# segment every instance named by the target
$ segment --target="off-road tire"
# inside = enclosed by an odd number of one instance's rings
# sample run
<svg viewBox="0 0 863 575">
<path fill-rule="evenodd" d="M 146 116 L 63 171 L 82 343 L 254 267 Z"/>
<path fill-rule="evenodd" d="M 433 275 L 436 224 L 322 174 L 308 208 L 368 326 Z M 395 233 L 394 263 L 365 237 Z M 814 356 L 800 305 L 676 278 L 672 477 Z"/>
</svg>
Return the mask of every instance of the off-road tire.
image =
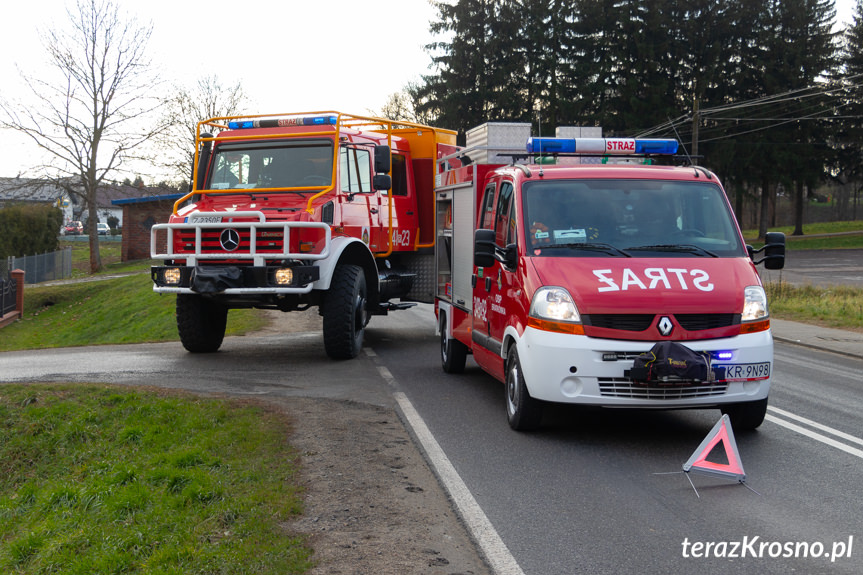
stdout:
<svg viewBox="0 0 863 575">
<path fill-rule="evenodd" d="M 543 403 L 531 397 L 526 386 L 515 344 L 510 347 L 507 356 L 505 384 L 506 396 L 506 408 L 509 425 L 513 429 L 519 431 L 531 431 L 537 429 L 542 421 Z"/>
<path fill-rule="evenodd" d="M 764 399 L 750 402 L 745 402 L 727 405 L 721 408 L 721 412 L 729 416 L 733 430 L 750 431 L 755 429 L 763 423 L 766 414 L 768 399 Z"/>
<path fill-rule="evenodd" d="M 447 316 L 443 311 L 440 315 L 441 359 L 444 372 L 454 374 L 463 372 L 465 367 L 468 350 L 467 346 L 454 338 L 447 337 Z"/>
<path fill-rule="evenodd" d="M 178 294 L 176 302 L 176 315 L 178 330 L 181 342 L 186 350 L 193 353 L 209 353 L 217 351 L 222 343 L 226 328 L 228 308 L 226 306 L 199 295 L 193 294 Z"/>
<path fill-rule="evenodd" d="M 368 322 L 367 301 L 367 286 L 362 268 L 355 265 L 339 265 L 335 269 L 329 291 L 327 292 L 322 309 L 324 345 L 327 355 L 334 359 L 351 359 L 358 355 L 362 347 L 365 326 Z"/>
</svg>

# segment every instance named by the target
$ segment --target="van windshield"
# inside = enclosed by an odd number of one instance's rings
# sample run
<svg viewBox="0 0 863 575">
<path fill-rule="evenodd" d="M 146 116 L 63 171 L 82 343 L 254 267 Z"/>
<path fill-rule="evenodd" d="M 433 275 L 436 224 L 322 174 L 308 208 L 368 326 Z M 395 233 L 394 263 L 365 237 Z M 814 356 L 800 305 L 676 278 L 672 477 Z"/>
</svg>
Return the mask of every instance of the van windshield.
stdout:
<svg viewBox="0 0 863 575">
<path fill-rule="evenodd" d="M 738 257 L 747 255 L 722 189 L 714 183 L 646 180 L 604 180 L 551 180 L 524 183 L 522 207 L 529 253 L 539 256 L 600 257 Z"/>
<path fill-rule="evenodd" d="M 271 140 L 239 143 L 223 143 L 215 148 L 208 189 L 216 190 L 229 189 L 320 187 L 330 186 L 332 178 L 333 156 L 333 142 L 328 139 L 276 141 Z"/>
</svg>

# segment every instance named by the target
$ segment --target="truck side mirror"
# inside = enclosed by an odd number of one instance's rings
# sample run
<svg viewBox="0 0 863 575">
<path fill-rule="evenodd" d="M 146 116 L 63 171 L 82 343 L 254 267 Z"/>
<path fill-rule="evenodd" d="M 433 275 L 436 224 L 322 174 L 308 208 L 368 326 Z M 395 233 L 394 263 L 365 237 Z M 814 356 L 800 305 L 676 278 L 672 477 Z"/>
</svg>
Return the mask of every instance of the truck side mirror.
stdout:
<svg viewBox="0 0 863 575">
<path fill-rule="evenodd" d="M 764 262 L 765 269 L 775 270 L 784 268 L 786 245 L 785 233 L 780 232 L 769 232 L 765 234 L 765 245 L 758 250 L 754 250 L 747 246 L 751 258 L 754 258 L 754 254 L 764 252 L 764 257 L 757 261 L 753 259 L 753 263 L 757 265 Z"/>
<path fill-rule="evenodd" d="M 376 174 L 387 173 L 391 171 L 391 150 L 389 146 L 385 145 L 377 145 L 374 149 L 374 170 Z"/>
<path fill-rule="evenodd" d="M 495 234 L 493 230 L 485 229 L 479 229 L 475 231 L 474 254 L 474 262 L 477 267 L 484 268 L 493 266 L 495 261 Z"/>
<path fill-rule="evenodd" d="M 373 186 L 374 190 L 390 190 L 392 187 L 392 180 L 390 175 L 386 174 L 375 174 L 373 177 Z"/>
</svg>

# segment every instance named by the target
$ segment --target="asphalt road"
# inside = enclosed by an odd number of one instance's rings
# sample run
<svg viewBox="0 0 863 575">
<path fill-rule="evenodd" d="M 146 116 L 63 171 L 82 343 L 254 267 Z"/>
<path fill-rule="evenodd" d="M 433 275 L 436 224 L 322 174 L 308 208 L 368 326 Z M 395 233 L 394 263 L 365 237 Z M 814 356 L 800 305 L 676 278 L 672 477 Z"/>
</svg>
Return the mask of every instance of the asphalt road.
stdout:
<svg viewBox="0 0 863 575">
<path fill-rule="evenodd" d="M 855 249 L 846 250 L 813 250 L 787 251 L 785 268 L 781 270 L 764 270 L 762 266 L 757 267 L 764 281 L 783 281 L 796 285 L 804 285 L 808 284 L 822 286 L 843 284 L 858 287 L 863 287 L 863 250 Z"/>
<path fill-rule="evenodd" d="M 319 332 L 276 333 L 260 337 L 228 338 L 219 354 L 189 355 L 177 343 L 61 349 L 0 354 L 0 381 L 100 381 L 132 385 L 151 385 L 244 395 L 329 397 L 393 406 L 393 392 L 400 392 L 412 403 L 511 555 L 515 573 L 553 575 L 579 573 L 662 573 L 692 571 L 707 573 L 863 573 L 863 493 L 863 445 L 859 415 L 863 409 L 859 361 L 795 347 L 777 346 L 774 387 L 768 420 L 756 433 L 738 434 L 737 441 L 749 487 L 712 477 L 692 476 L 700 498 L 680 469 L 719 417 L 718 409 L 693 412 L 590 411 L 559 406 L 549 409 L 542 431 L 529 434 L 512 432 L 505 421 L 503 386 L 484 374 L 470 360 L 465 374 L 455 376 L 442 373 L 429 306 L 374 319 L 367 333 L 366 352 L 354 361 L 334 362 L 325 357 Z M 743 558 L 692 557 L 696 544 L 724 545 L 725 554 L 746 552 Z M 781 557 L 787 544 L 817 550 L 818 557 Z M 812 432 L 845 446 L 845 450 L 817 439 Z M 822 555 L 843 552 L 835 561 Z M 795 425 L 810 432 L 809 436 L 793 429 Z M 815 422 L 803 425 L 796 416 Z"/>
</svg>

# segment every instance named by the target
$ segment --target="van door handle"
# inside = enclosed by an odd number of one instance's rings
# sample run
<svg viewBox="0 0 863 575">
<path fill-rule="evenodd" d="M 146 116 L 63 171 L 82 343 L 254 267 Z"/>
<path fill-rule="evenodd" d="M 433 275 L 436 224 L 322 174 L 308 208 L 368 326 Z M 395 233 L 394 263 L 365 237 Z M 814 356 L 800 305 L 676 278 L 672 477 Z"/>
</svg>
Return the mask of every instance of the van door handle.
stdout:
<svg viewBox="0 0 863 575">
<path fill-rule="evenodd" d="M 370 208 L 370 213 L 375 214 L 379 213 L 377 212 L 379 211 L 375 208 Z"/>
</svg>

